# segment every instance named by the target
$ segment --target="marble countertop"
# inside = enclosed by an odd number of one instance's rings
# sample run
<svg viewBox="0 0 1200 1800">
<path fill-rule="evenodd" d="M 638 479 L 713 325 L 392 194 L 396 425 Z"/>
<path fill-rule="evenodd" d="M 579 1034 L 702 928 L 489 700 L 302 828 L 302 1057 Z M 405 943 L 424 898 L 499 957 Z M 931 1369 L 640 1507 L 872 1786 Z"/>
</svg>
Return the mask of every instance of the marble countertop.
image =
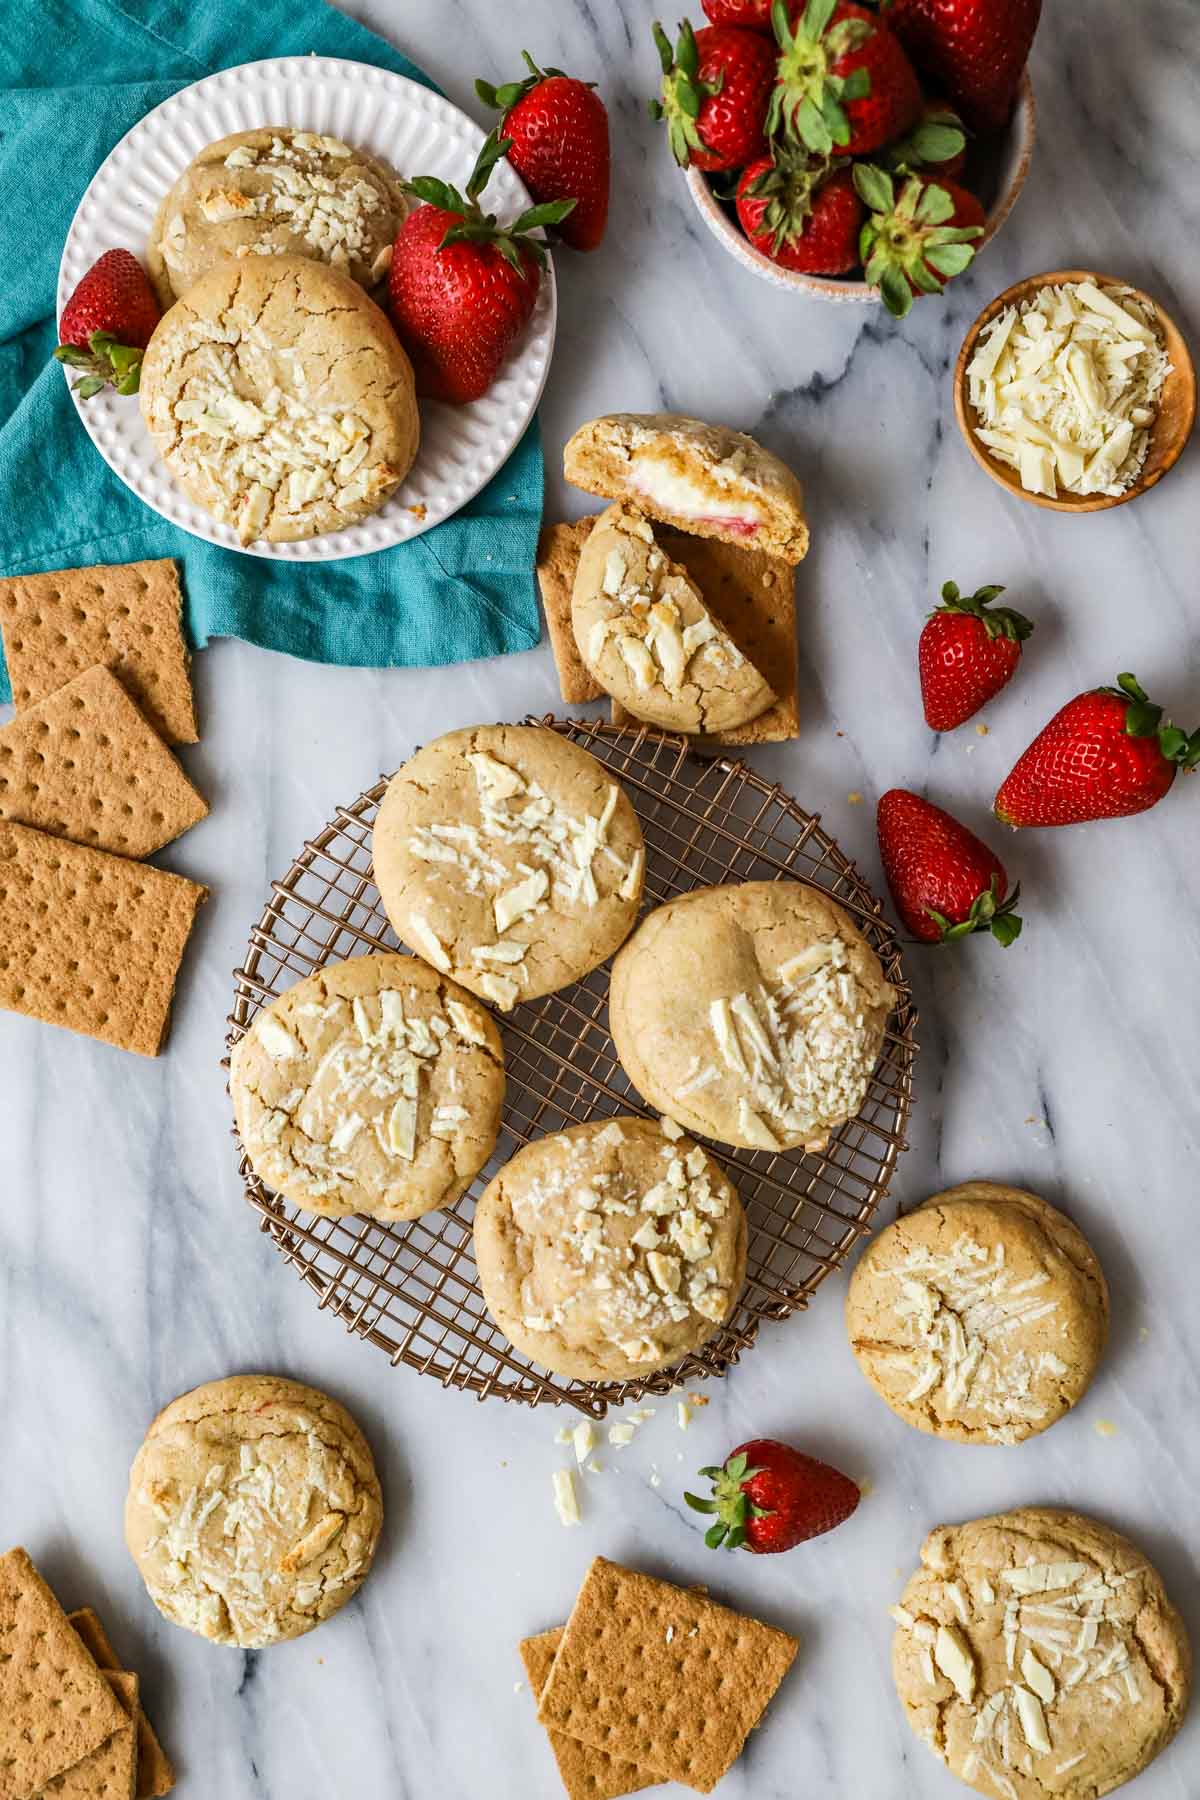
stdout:
<svg viewBox="0 0 1200 1800">
<path fill-rule="evenodd" d="M 94 1603 L 137 1668 L 189 1800 L 444 1795 L 463 1800 L 550 1800 L 560 1791 L 514 1652 L 519 1637 L 562 1621 L 589 1557 L 599 1552 L 692 1583 L 796 1630 L 803 1645 L 794 1673 L 720 1794 L 731 1800 L 950 1800 L 965 1792 L 910 1735 L 891 1690 L 887 1612 L 930 1526 L 1030 1501 L 1095 1511 L 1144 1545 L 1200 1640 L 1195 1513 L 1200 1481 L 1200 1245 L 1192 1219 L 1200 1130 L 1193 1045 L 1200 995 L 1196 783 L 1141 819 L 1013 839 L 1004 851 L 1025 892 L 1026 936 L 1006 954 L 987 940 L 908 957 L 922 1018 L 911 1145 L 883 1211 L 976 1175 L 1027 1185 L 1071 1211 L 1100 1251 L 1114 1294 L 1112 1347 L 1086 1400 L 1047 1435 L 1016 1449 L 955 1447 L 910 1432 L 873 1397 L 854 1367 L 842 1330 L 843 1275 L 826 1283 L 807 1314 L 769 1329 L 682 1436 L 670 1401 L 585 1487 L 583 1527 L 560 1530 L 549 1497 L 558 1416 L 447 1392 L 345 1334 L 281 1263 L 240 1199 L 220 1057 L 231 977 L 270 881 L 331 811 L 440 730 L 556 706 L 550 649 L 438 673 L 332 671 L 221 641 L 196 660 L 204 742 L 185 756 L 213 814 L 160 860 L 213 886 L 185 966 L 169 1053 L 152 1063 L 0 1015 L 0 1540 L 25 1543 L 70 1604 Z M 893 783 L 923 789 L 977 826 L 1013 758 L 1063 699 L 1128 667 L 1190 726 L 1200 688 L 1195 526 L 1200 451 L 1137 505 L 1088 518 L 1060 517 L 1011 500 L 974 467 L 952 424 L 948 375 L 966 326 L 985 300 L 1020 275 L 1088 263 L 1152 289 L 1200 343 L 1193 181 L 1200 138 L 1192 0 L 1049 2 L 1033 61 L 1041 134 L 1028 188 L 1001 236 L 944 302 L 922 301 L 899 327 L 876 310 L 791 299 L 735 268 L 700 223 L 642 106 L 654 79 L 650 0 L 354 0 L 359 18 L 395 39 L 471 110 L 473 75 L 510 75 L 520 47 L 599 81 L 616 129 L 616 189 L 608 242 L 594 258 L 559 257 L 562 323 L 541 421 L 549 466 L 547 513 L 585 510 L 556 475 L 558 447 L 579 421 L 603 410 L 670 407 L 743 425 L 795 464 L 808 490 L 814 549 L 799 573 L 802 739 L 757 756 L 879 881 L 872 800 Z M 158 1619 L 122 1546 L 121 1511 L 129 1462 L 154 1411 L 194 1383 L 256 1367 L 289 1372 L 343 1398 L 365 1426 L 381 1463 L 389 1518 L 378 1567 L 357 1601 L 318 1633 L 264 1655 L 215 1649 Z M 680 1499 L 685 1475 L 752 1434 L 784 1435 L 869 1484 L 860 1513 L 835 1534 L 778 1559 L 712 1558 Z M 1016 686 L 984 716 L 990 731 L 936 739 L 921 723 L 913 654 L 920 620 L 947 576 L 969 587 L 999 580 L 1040 625 Z M 1196 1721 L 1135 1788 L 1139 1800 L 1187 1800 L 1196 1793 L 1200 1726 Z"/>
</svg>

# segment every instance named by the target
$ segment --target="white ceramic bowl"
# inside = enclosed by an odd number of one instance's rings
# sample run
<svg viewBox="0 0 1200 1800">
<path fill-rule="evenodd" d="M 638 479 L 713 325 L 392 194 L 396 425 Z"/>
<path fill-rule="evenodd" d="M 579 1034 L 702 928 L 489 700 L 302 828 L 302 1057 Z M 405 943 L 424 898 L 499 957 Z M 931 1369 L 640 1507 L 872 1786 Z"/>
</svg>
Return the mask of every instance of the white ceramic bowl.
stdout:
<svg viewBox="0 0 1200 1800">
<path fill-rule="evenodd" d="M 691 197 L 702 219 L 727 252 L 744 267 L 776 287 L 837 302 L 879 303 L 879 289 L 858 278 L 826 277 L 786 270 L 751 246 L 734 217 L 714 195 L 705 174 L 693 168 L 685 176 Z M 1028 172 L 1036 134 L 1036 109 L 1029 71 L 1024 72 L 1016 108 L 1006 133 L 993 148 L 993 162 L 986 170 L 990 203 L 983 237 L 975 242 L 977 252 L 982 249 L 1004 224 L 1024 184 Z"/>
</svg>

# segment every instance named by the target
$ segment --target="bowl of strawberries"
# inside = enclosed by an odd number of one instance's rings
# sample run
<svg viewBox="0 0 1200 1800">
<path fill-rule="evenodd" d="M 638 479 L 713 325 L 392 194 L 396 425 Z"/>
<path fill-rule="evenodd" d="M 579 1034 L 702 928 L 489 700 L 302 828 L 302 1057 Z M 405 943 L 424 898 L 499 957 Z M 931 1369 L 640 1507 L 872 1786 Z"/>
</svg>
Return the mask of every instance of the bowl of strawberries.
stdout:
<svg viewBox="0 0 1200 1800">
<path fill-rule="evenodd" d="M 653 28 L 663 76 L 651 112 L 665 122 L 671 147 L 701 218 L 741 265 L 774 285 L 832 300 L 883 304 L 898 318 L 964 270 L 1004 223 L 1025 182 L 1035 139 L 1035 105 L 1026 63 L 1041 11 L 1038 0 L 701 0 L 708 23 L 698 30 L 684 21 L 673 45 L 658 24 Z"/>
</svg>

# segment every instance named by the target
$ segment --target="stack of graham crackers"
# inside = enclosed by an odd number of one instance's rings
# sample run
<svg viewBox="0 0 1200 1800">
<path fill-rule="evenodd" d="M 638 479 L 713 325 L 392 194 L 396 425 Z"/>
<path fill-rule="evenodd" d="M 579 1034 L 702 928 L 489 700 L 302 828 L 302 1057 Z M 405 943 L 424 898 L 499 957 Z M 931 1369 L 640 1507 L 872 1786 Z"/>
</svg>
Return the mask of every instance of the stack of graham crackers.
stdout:
<svg viewBox="0 0 1200 1800">
<path fill-rule="evenodd" d="M 152 1056 L 163 1046 L 180 960 L 206 887 L 140 862 L 204 817 L 209 809 L 166 745 L 198 741 L 178 575 L 174 562 L 163 560 L 0 579 L 0 626 L 17 717 L 0 731 L 0 1007 Z"/>
<path fill-rule="evenodd" d="M 519 1649 L 569 1800 L 613 1800 L 670 1779 L 708 1794 L 732 1767 L 792 1663 L 799 1643 L 791 1635 L 718 1605 L 698 1590 L 684 1589 L 597 1557 L 590 1567 L 566 1626 L 523 1640 Z"/>
<path fill-rule="evenodd" d="M 656 541 L 669 558 L 683 566 L 704 597 L 705 603 L 749 662 L 761 673 L 778 697 L 772 706 L 754 719 L 731 729 L 696 741 L 702 744 L 734 747 L 783 741 L 798 737 L 797 648 L 794 568 L 780 557 L 714 539 L 699 538 L 659 528 Z M 569 704 L 585 704 L 605 696 L 581 660 L 574 634 L 571 613 L 572 590 L 580 554 L 598 514 L 569 523 L 544 526 L 539 543 L 537 575 L 563 700 Z M 614 699 L 610 713 L 615 724 L 638 724 Z"/>
<path fill-rule="evenodd" d="M 64 1800 L 144 1800 L 171 1792 L 175 1774 L 140 1703 L 138 1676 L 121 1668 L 98 1616 L 89 1608 L 67 1615 L 23 1549 L 17 1548 L 0 1557 L 0 1800 L 33 1800 L 34 1796 L 62 1796 Z"/>
</svg>

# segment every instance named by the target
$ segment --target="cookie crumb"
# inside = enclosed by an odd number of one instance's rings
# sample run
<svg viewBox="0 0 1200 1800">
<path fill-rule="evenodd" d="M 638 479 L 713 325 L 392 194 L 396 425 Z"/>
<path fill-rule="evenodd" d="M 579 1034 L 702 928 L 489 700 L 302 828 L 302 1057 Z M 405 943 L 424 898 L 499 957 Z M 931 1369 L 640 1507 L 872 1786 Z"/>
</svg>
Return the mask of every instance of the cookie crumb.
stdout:
<svg viewBox="0 0 1200 1800">
<path fill-rule="evenodd" d="M 862 793 L 856 790 L 852 790 L 847 795 L 847 803 L 852 806 L 857 806 L 863 804 L 863 797 Z"/>
<path fill-rule="evenodd" d="M 1094 1429 L 1097 1435 L 1103 1438 L 1111 1438 L 1117 1436 L 1117 1426 L 1111 1420 L 1103 1419 L 1097 1419 L 1094 1424 Z"/>
<path fill-rule="evenodd" d="M 976 725 L 975 729 L 978 736 L 985 737 L 989 734 L 989 728 L 986 724 L 981 722 Z"/>
</svg>

